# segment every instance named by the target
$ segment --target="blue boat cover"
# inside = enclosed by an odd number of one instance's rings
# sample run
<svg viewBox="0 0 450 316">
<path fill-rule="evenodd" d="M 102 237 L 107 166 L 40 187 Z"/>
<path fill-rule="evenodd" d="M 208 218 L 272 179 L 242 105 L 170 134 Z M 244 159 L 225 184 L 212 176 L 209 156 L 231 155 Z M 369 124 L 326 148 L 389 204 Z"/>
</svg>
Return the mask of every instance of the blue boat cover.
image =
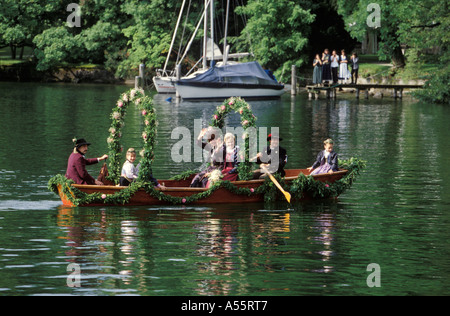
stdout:
<svg viewBox="0 0 450 316">
<path fill-rule="evenodd" d="M 250 62 L 235 64 L 228 64 L 224 66 L 216 66 L 212 67 L 203 73 L 196 76 L 197 77 L 186 79 L 182 79 L 178 82 L 182 84 L 197 83 L 222 83 L 258 85 L 270 85 L 279 86 L 278 82 L 270 77 L 258 62 L 254 61 Z"/>
</svg>

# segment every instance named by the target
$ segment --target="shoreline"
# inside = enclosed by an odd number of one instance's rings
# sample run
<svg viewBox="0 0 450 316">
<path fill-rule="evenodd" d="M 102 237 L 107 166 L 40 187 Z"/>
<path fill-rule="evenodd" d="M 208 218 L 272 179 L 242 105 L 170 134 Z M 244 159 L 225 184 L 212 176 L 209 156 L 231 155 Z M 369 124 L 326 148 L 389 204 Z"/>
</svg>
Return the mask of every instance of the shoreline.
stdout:
<svg viewBox="0 0 450 316">
<path fill-rule="evenodd" d="M 42 72 L 36 70 L 34 64 L 27 62 L 11 65 L 0 65 L 0 82 L 30 82 L 53 83 L 71 83 L 76 84 L 80 83 L 101 84 L 134 84 L 134 80 L 117 78 L 113 73 L 103 68 L 99 67 L 86 68 L 84 67 L 62 67 L 53 72 Z"/>
</svg>

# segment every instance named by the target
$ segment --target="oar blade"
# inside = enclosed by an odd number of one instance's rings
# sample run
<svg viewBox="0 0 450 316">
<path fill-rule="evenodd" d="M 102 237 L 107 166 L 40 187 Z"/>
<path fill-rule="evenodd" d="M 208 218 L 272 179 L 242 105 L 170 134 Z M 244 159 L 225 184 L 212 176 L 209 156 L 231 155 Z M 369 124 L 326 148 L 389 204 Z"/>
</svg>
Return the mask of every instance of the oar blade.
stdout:
<svg viewBox="0 0 450 316">
<path fill-rule="evenodd" d="M 290 193 L 286 192 L 284 192 L 284 195 L 286 199 L 288 202 L 289 203 L 290 203 L 291 197 Z"/>
</svg>

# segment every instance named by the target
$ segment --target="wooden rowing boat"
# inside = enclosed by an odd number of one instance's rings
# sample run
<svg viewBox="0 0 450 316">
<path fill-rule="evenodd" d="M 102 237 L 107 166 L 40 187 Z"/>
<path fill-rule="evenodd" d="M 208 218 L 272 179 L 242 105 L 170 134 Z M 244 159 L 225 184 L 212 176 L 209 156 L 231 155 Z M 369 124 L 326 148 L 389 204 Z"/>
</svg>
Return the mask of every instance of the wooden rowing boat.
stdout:
<svg viewBox="0 0 450 316">
<path fill-rule="evenodd" d="M 260 180 L 240 181 L 229 182 L 239 189 L 249 189 L 256 194 L 238 194 L 224 187 L 220 187 L 209 195 L 203 198 L 195 200 L 190 204 L 215 204 L 238 203 L 252 203 L 264 201 L 264 194 L 257 192 L 258 188 L 265 184 L 266 180 L 258 179 Z M 66 191 L 62 189 L 65 184 L 58 183 L 57 188 L 58 193 L 64 205 L 69 206 L 97 206 L 114 205 L 113 203 L 108 204 L 107 200 L 102 201 L 98 199 L 92 202 L 76 205 L 73 200 L 77 197 L 75 191 L 82 192 L 86 194 L 100 194 L 104 198 L 109 195 L 114 195 L 129 187 L 117 186 L 79 185 L 75 184 L 67 185 Z M 164 194 L 173 197 L 181 198 L 183 200 L 208 190 L 205 188 L 191 188 L 189 186 L 194 175 L 192 175 L 184 180 L 158 180 L 160 184 L 164 185 L 165 189 L 161 191 Z M 160 205 L 171 204 L 169 201 L 161 199 L 147 192 L 144 188 L 140 188 L 131 196 L 125 205 Z M 332 184 L 345 176 L 349 172 L 343 168 L 338 171 L 331 174 L 321 174 L 312 176 L 315 181 Z M 306 169 L 286 169 L 286 174 L 284 180 L 286 187 L 287 187 L 302 174 L 307 176 L 311 173 Z M 313 198 L 306 193 L 299 197 L 293 197 L 297 200 L 309 199 Z"/>
</svg>

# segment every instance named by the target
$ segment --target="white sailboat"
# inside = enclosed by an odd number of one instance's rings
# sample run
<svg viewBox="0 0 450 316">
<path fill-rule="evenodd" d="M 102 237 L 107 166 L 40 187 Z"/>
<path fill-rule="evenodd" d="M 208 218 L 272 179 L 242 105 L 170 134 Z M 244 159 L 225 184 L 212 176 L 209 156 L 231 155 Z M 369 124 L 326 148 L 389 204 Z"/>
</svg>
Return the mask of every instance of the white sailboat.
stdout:
<svg viewBox="0 0 450 316">
<path fill-rule="evenodd" d="M 229 0 L 227 0 L 227 6 L 224 44 L 225 50 L 223 55 L 215 49 L 214 39 L 213 18 L 214 6 L 212 2 L 210 6 L 211 12 L 211 32 L 212 42 L 207 44 L 207 40 L 204 40 L 204 52 L 206 52 L 206 46 L 211 47 L 210 51 L 212 55 L 203 59 L 203 68 L 206 69 L 207 63 L 207 59 L 213 60 L 222 59 L 221 63 L 214 64 L 211 68 L 191 78 L 187 77 L 175 81 L 176 90 L 178 95 L 184 99 L 221 99 L 236 96 L 247 98 L 276 98 L 281 96 L 284 92 L 284 85 L 279 83 L 260 66 L 258 62 L 239 63 L 227 62 L 230 57 L 239 57 L 249 53 L 235 54 L 228 54 L 229 48 L 227 44 L 227 34 L 229 10 Z M 206 36 L 206 17 L 205 19 L 205 38 Z M 205 16 L 206 14 L 206 5 L 205 7 Z"/>
<path fill-rule="evenodd" d="M 177 33 L 183 13 L 186 1 L 187 0 L 183 0 L 183 1 L 172 38 L 170 46 L 163 69 L 156 69 L 156 76 L 153 77 L 153 82 L 158 93 L 176 93 L 176 90 L 174 82 L 176 79 L 176 67 L 171 72 L 167 71 L 167 67 L 174 44 Z M 205 11 L 200 19 L 192 36 L 187 46 L 183 55 L 179 60 L 178 65 L 183 61 L 186 55 L 189 50 L 193 40 L 202 21 L 205 16 Z M 207 6 L 211 0 L 207 0 L 209 1 L 205 1 L 205 6 Z M 201 58 L 197 64 L 191 69 L 194 69 L 201 60 Z"/>
</svg>

